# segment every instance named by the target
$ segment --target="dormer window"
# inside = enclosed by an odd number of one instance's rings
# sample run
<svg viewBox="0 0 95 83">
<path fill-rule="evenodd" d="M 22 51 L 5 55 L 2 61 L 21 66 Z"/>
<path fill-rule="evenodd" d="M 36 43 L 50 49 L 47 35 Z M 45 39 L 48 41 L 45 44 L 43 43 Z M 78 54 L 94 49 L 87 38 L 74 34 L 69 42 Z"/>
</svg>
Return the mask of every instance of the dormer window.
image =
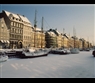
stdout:
<svg viewBox="0 0 95 83">
<path fill-rule="evenodd" d="M 17 17 L 16 20 L 18 20 Z"/>
<path fill-rule="evenodd" d="M 13 16 L 13 21 L 15 19 Z"/>
</svg>

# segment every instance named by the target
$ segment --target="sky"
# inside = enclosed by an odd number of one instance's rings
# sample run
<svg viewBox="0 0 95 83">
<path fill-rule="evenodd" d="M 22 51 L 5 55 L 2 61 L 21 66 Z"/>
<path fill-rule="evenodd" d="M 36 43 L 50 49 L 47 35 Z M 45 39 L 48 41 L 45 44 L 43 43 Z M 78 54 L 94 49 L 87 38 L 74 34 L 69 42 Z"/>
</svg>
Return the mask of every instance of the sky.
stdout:
<svg viewBox="0 0 95 83">
<path fill-rule="evenodd" d="M 35 11 L 36 9 L 37 11 L 37 27 L 41 28 L 42 18 L 43 16 L 44 18 L 44 23 L 43 21 L 44 30 L 49 30 L 50 28 L 54 29 L 58 28 L 56 29 L 61 33 L 65 33 L 70 34 L 70 36 L 76 35 L 79 38 L 83 38 L 88 41 L 94 44 L 95 40 L 94 35 L 95 35 L 94 30 L 94 21 L 95 17 L 94 15 L 95 11 L 95 7 L 94 4 L 0 4 L 0 11 L 1 13 L 3 9 L 4 10 L 14 13 L 24 15 L 28 18 L 32 25 L 32 26 L 34 25 Z M 73 28 L 75 28 L 75 34 L 73 34 Z M 63 30 L 64 28 L 64 32 Z"/>
</svg>

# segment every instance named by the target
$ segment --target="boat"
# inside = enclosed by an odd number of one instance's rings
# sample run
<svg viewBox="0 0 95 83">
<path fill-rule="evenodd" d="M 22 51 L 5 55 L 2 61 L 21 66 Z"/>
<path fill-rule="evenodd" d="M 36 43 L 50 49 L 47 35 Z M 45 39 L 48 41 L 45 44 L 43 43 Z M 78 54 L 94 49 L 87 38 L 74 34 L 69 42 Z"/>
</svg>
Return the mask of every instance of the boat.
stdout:
<svg viewBox="0 0 95 83">
<path fill-rule="evenodd" d="M 32 58 L 36 57 L 47 56 L 49 53 L 51 49 L 39 49 L 31 52 L 28 48 L 27 50 L 23 50 L 22 52 L 19 52 L 19 56 L 20 54 L 19 58 Z"/>
<path fill-rule="evenodd" d="M 4 51 L 0 51 L 0 62 L 3 62 L 8 60 L 8 56 L 6 55 Z"/>
<path fill-rule="evenodd" d="M 92 53 L 93 57 L 95 57 L 95 50 L 93 50 Z"/>
<path fill-rule="evenodd" d="M 55 54 L 62 54 L 60 55 L 64 54 L 68 54 L 67 50 L 60 48 L 56 48 L 58 49 L 52 49 L 50 53 Z"/>
<path fill-rule="evenodd" d="M 23 49 L 4 49 L 5 53 L 6 54 L 7 54 L 9 58 L 15 57 L 19 57 L 18 53 L 21 52 L 22 52 Z"/>
<path fill-rule="evenodd" d="M 79 49 L 77 48 L 73 48 L 70 50 L 72 54 L 78 54 L 79 53 Z"/>
</svg>

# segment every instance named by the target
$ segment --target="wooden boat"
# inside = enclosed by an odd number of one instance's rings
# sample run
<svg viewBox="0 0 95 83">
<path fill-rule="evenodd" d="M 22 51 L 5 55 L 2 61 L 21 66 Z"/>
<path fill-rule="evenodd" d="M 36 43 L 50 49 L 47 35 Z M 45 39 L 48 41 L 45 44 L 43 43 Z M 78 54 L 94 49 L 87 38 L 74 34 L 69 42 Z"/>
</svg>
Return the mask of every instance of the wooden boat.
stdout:
<svg viewBox="0 0 95 83">
<path fill-rule="evenodd" d="M 73 48 L 70 50 L 72 54 L 78 54 L 79 53 L 79 49 L 77 48 Z"/>
<path fill-rule="evenodd" d="M 19 56 L 20 54 L 19 58 L 32 58 L 36 57 L 47 56 L 49 53 L 51 49 L 41 49 L 43 50 L 39 49 L 41 50 L 36 50 L 32 52 L 27 49 L 28 50 L 24 50 L 21 52 L 19 52 Z"/>
<path fill-rule="evenodd" d="M 66 50 L 59 48 L 57 49 L 52 49 L 50 53 L 55 54 L 68 54 Z"/>
<path fill-rule="evenodd" d="M 0 62 L 3 62 L 8 60 L 8 56 L 6 55 L 4 51 L 0 51 Z"/>
<path fill-rule="evenodd" d="M 5 53 L 7 54 L 9 58 L 16 57 L 20 56 L 16 54 L 19 52 L 22 52 L 23 49 L 4 49 Z"/>
</svg>

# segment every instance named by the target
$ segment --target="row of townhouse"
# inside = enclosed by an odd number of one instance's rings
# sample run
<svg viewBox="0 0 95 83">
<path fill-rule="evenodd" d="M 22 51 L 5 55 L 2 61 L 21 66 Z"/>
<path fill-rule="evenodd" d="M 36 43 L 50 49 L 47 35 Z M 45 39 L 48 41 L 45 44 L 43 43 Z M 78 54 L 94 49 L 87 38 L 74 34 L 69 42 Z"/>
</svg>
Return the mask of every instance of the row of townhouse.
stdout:
<svg viewBox="0 0 95 83">
<path fill-rule="evenodd" d="M 59 48 L 61 47 L 68 48 L 77 48 L 82 49 L 91 48 L 92 46 L 92 44 L 88 41 L 87 41 L 83 38 L 79 38 L 75 36 L 71 36 L 65 33 L 64 34 L 60 33 L 59 33 L 57 29 L 51 29 L 47 31 L 46 31 L 45 35 L 46 41 L 46 47 L 50 48 L 51 46 Z"/>
<path fill-rule="evenodd" d="M 71 37 L 66 34 L 64 34 L 60 33 L 57 29 L 52 29 L 45 31 L 43 31 L 40 27 L 39 29 L 36 25 L 36 28 L 34 24 L 34 27 L 29 20 L 23 15 L 13 13 L 3 10 L 2 11 L 0 14 L 0 48 L 19 48 L 28 47 L 26 46 L 30 47 L 43 48 L 48 47 L 46 48 L 53 47 L 62 47 L 71 48 L 76 47 L 81 49 L 83 48 L 87 48 L 88 46 L 91 47 L 91 43 L 88 42 L 82 38 L 82 39 L 75 38 L 75 39 L 74 41 L 74 37 Z"/>
</svg>

